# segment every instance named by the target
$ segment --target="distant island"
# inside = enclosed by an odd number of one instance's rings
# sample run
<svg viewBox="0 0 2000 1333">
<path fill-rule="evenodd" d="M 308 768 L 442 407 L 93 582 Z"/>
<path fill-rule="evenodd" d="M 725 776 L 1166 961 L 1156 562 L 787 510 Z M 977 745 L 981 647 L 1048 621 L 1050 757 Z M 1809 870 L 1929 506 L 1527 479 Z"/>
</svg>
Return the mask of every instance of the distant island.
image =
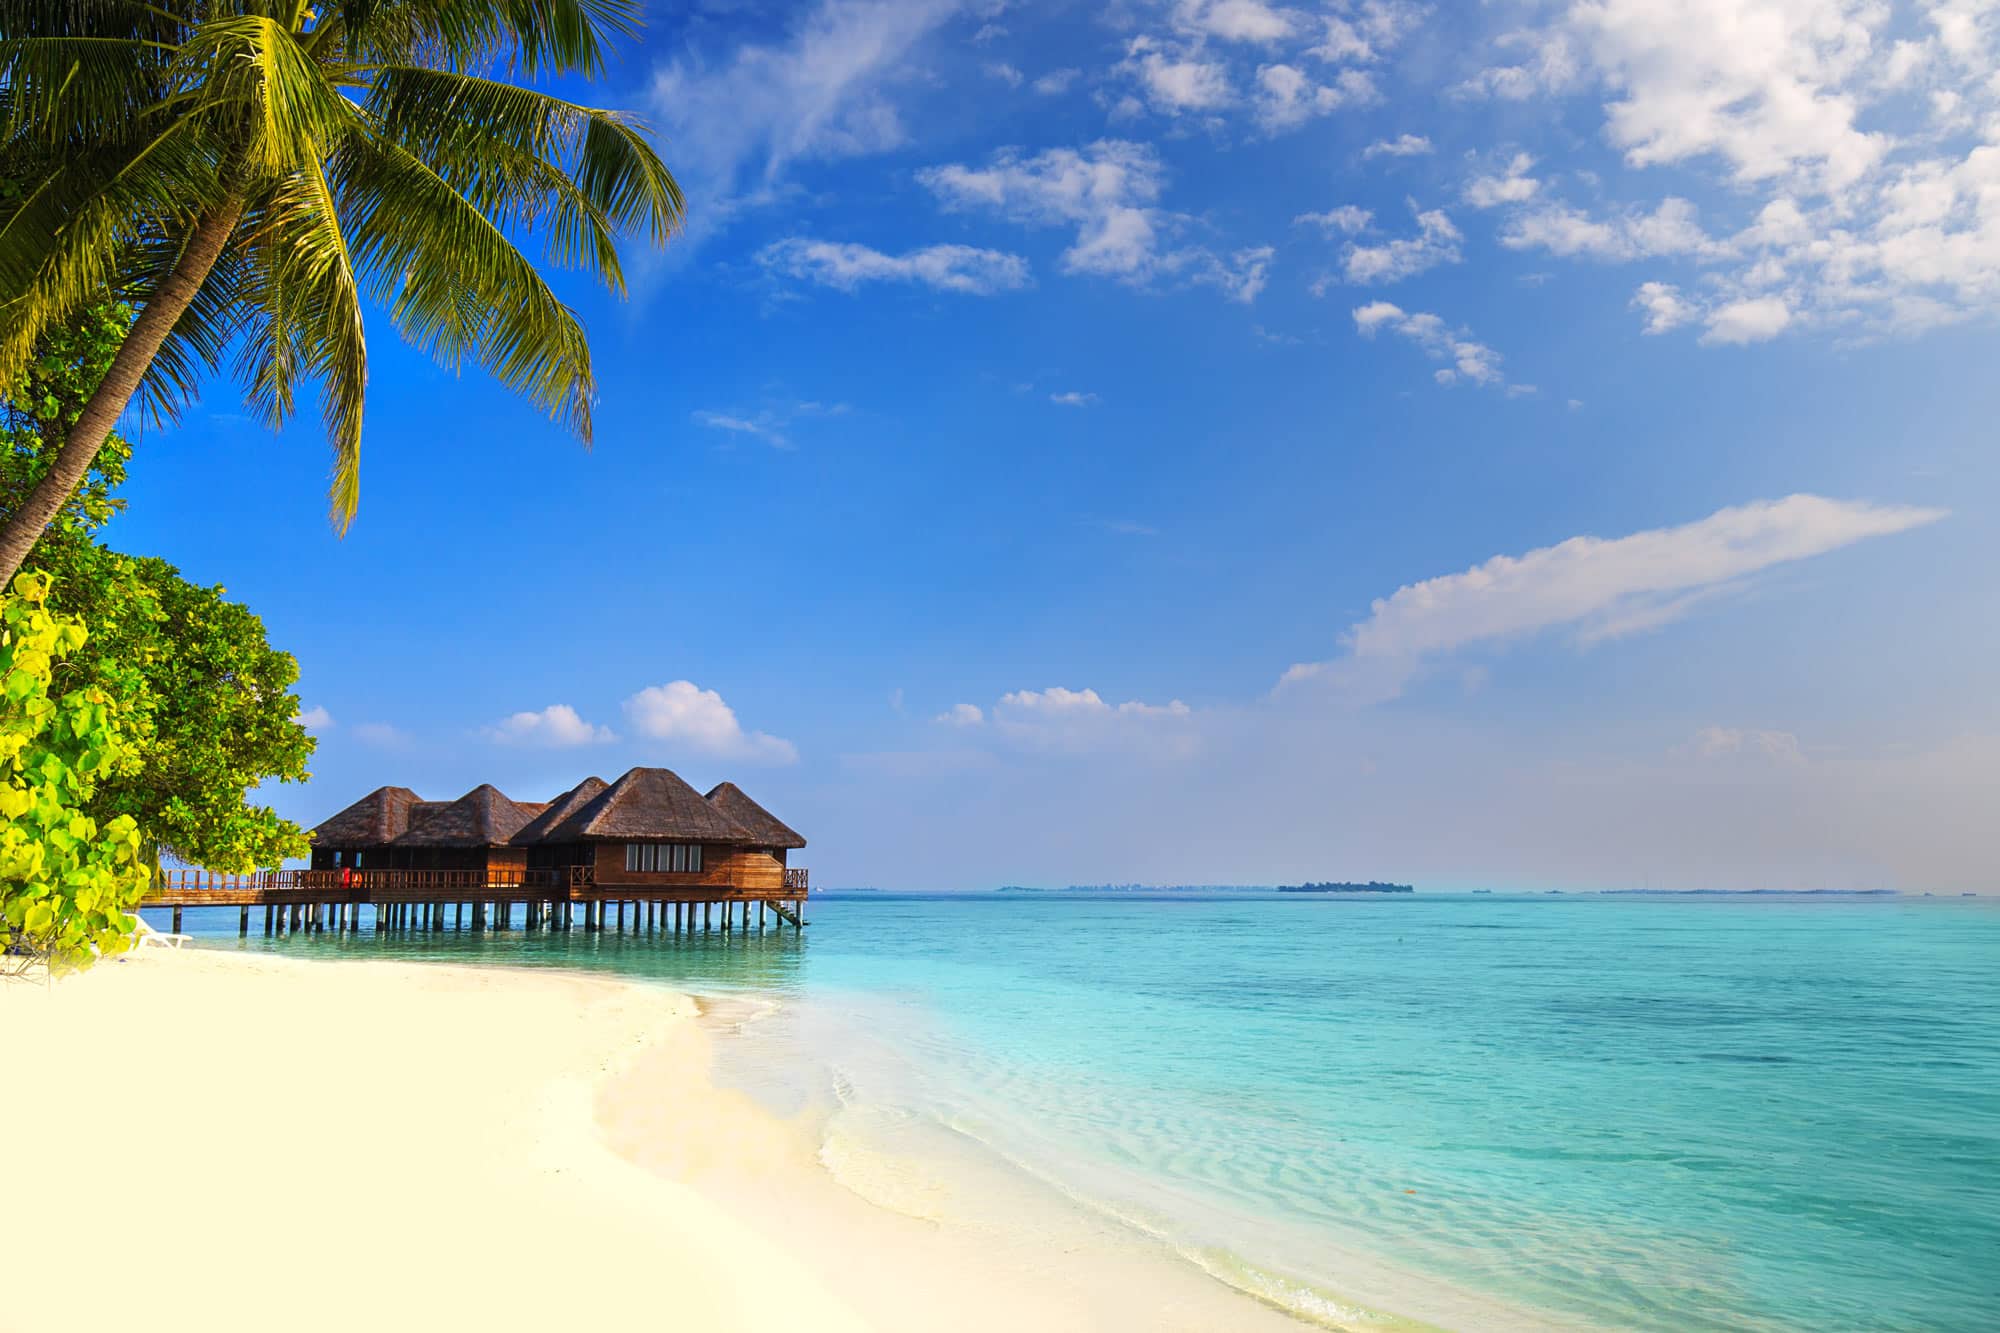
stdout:
<svg viewBox="0 0 2000 1333">
<path fill-rule="evenodd" d="M 1365 883 L 1347 882 L 1309 882 L 1298 885 L 1277 886 L 1277 893 L 1414 893 L 1412 885 L 1373 881 Z"/>
</svg>

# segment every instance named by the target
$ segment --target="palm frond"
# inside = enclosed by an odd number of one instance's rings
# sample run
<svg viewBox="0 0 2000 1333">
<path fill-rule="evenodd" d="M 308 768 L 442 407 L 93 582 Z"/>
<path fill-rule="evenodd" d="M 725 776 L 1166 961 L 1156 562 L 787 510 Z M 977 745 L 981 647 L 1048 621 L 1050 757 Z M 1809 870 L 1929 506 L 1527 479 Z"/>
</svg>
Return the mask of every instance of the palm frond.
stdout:
<svg viewBox="0 0 2000 1333">
<path fill-rule="evenodd" d="M 348 33 L 349 50 L 356 60 L 413 61 L 460 70 L 496 64 L 531 75 L 572 72 L 593 78 L 603 73 L 613 40 L 635 36 L 644 17 L 642 0 L 350 0 L 340 6 L 339 16 Z"/>
<path fill-rule="evenodd" d="M 160 93 L 176 47 L 165 41 L 107 36 L 14 37 L 0 41 L 0 86 L 7 90 L 4 134 L 54 146 L 87 144 L 122 135 L 138 109 Z"/>
<path fill-rule="evenodd" d="M 556 296 L 513 239 L 537 232 L 546 264 L 581 267 L 622 295 L 621 240 L 630 234 L 661 244 L 684 225 L 683 194 L 635 119 L 488 76 L 602 73 L 615 41 L 638 30 L 643 0 L 318 0 L 113 0 L 0 0 L 0 171 L 11 188 L 0 190 L 0 388 L 12 382 L 43 332 L 109 294 L 147 310 L 174 309 L 173 325 L 146 366 L 140 406 L 167 417 L 233 362 L 249 403 L 274 427 L 289 418 L 304 385 L 315 384 L 334 455 L 330 496 L 335 525 L 344 531 L 355 510 L 367 373 L 361 293 L 383 301 L 402 336 L 454 370 L 470 359 L 589 441 L 594 387 L 588 343 L 576 314 Z M 224 218 L 233 227 L 221 256 L 209 262 Z"/>
<path fill-rule="evenodd" d="M 215 172 L 216 149 L 200 120 L 168 121 L 154 132 L 75 153 L 47 163 L 23 184 L 21 196 L 0 210 L 0 385 L 10 384 L 44 331 L 123 285 L 118 266 L 129 244 L 147 235 L 167 235 L 184 228 L 198 212 L 220 203 L 221 193 Z"/>
<path fill-rule="evenodd" d="M 546 226 L 545 253 L 549 263 L 589 266 L 615 290 L 623 292 L 615 239 L 618 229 L 640 230 L 656 244 L 667 240 L 684 222 L 684 200 L 678 185 L 637 124 L 618 113 L 582 106 L 538 91 L 450 71 L 394 66 L 376 69 L 366 107 L 381 132 L 427 162 L 474 205 L 507 225 Z"/>
<path fill-rule="evenodd" d="M 396 142 L 373 134 L 351 138 L 333 157 L 331 178 L 356 267 L 370 293 L 389 303 L 391 316 L 404 337 L 455 370 L 471 355 L 495 377 L 589 440 L 593 382 L 588 346 L 581 324 L 502 231 L 426 163 Z"/>
<path fill-rule="evenodd" d="M 250 229 L 251 275 L 245 303 L 254 314 L 242 340 L 238 366 L 250 399 L 274 428 L 292 411 L 296 381 L 309 378 L 320 384 L 323 419 L 336 456 L 329 503 L 335 527 L 344 531 L 353 518 L 358 496 L 359 462 L 367 367 L 363 320 L 354 268 L 331 189 L 317 162 L 279 183 L 263 203 Z"/>
<path fill-rule="evenodd" d="M 345 133 L 355 118 L 354 104 L 340 95 L 319 63 L 307 56 L 294 33 L 268 17 L 254 14 L 207 21 L 194 28 L 180 47 L 174 68 L 178 77 L 201 84 L 205 101 L 229 109 L 245 137 L 233 146 L 232 165 L 238 170 L 275 178 L 299 170 L 304 162 L 323 156 L 325 146 Z"/>
</svg>

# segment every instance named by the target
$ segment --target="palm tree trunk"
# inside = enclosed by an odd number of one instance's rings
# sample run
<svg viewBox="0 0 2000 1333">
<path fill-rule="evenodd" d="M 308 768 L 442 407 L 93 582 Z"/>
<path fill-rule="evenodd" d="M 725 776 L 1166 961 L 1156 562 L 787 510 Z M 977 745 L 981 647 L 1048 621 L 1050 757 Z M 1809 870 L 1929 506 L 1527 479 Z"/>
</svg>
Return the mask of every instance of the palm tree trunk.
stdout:
<svg viewBox="0 0 2000 1333">
<path fill-rule="evenodd" d="M 128 333 L 105 376 L 58 449 L 53 465 L 18 509 L 0 527 L 0 591 L 4 591 L 40 537 L 84 480 L 100 449 L 140 385 L 159 350 L 208 277 L 242 215 L 244 204 L 240 197 L 211 212 L 196 225 L 179 260 L 153 294 Z"/>
</svg>

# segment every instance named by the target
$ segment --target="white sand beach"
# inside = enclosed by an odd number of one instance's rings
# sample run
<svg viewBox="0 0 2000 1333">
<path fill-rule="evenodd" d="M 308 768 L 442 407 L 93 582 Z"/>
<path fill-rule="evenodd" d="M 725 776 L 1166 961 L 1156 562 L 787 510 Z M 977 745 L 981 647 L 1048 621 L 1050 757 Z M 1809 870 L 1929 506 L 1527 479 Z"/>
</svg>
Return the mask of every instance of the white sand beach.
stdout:
<svg viewBox="0 0 2000 1333">
<path fill-rule="evenodd" d="M 1039 1232 L 979 1223 L 980 1200 L 957 1199 L 949 1224 L 882 1207 L 843 1188 L 818 1165 L 815 1134 L 710 1081 L 710 1043 L 692 999 L 638 984 L 549 972 L 371 962 L 320 963 L 191 949 L 150 951 L 53 984 L 0 985 L 0 1037 L 7 1063 L 0 1133 L 7 1161 L 0 1238 L 10 1276 L 0 1318 L 7 1333 L 108 1329 L 607 1328 L 698 1330 L 1278 1330 L 1301 1326 L 1113 1228 L 1077 1220 Z"/>
</svg>

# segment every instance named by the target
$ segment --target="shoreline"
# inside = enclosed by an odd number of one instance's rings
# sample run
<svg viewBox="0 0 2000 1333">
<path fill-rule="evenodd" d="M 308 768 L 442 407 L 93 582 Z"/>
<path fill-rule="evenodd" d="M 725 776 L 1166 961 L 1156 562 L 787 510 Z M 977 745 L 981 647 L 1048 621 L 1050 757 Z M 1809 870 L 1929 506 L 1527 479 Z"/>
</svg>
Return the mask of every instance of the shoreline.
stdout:
<svg viewBox="0 0 2000 1333">
<path fill-rule="evenodd" d="M 992 1212 L 987 1192 L 955 1198 L 951 1221 L 895 1198 L 866 1198 L 830 1171 L 809 1116 L 784 1117 L 711 1077 L 714 1040 L 693 997 L 660 985 L 560 970 L 422 962 L 304 960 L 199 948 L 129 956 L 52 985 L 0 986 L 0 1016 L 18 1078 L 35 1093 L 0 1106 L 0 1136 L 38 1149 L 18 1156 L 8 1184 L 10 1267 L 46 1278 L 12 1292 L 0 1324 L 11 1330 L 270 1327 L 351 1328 L 357 1322 L 538 1329 L 596 1318 L 624 1325 L 710 1329 L 1196 1329 L 1297 1330 L 1305 1324 L 1103 1224 L 1025 1230 Z"/>
</svg>

